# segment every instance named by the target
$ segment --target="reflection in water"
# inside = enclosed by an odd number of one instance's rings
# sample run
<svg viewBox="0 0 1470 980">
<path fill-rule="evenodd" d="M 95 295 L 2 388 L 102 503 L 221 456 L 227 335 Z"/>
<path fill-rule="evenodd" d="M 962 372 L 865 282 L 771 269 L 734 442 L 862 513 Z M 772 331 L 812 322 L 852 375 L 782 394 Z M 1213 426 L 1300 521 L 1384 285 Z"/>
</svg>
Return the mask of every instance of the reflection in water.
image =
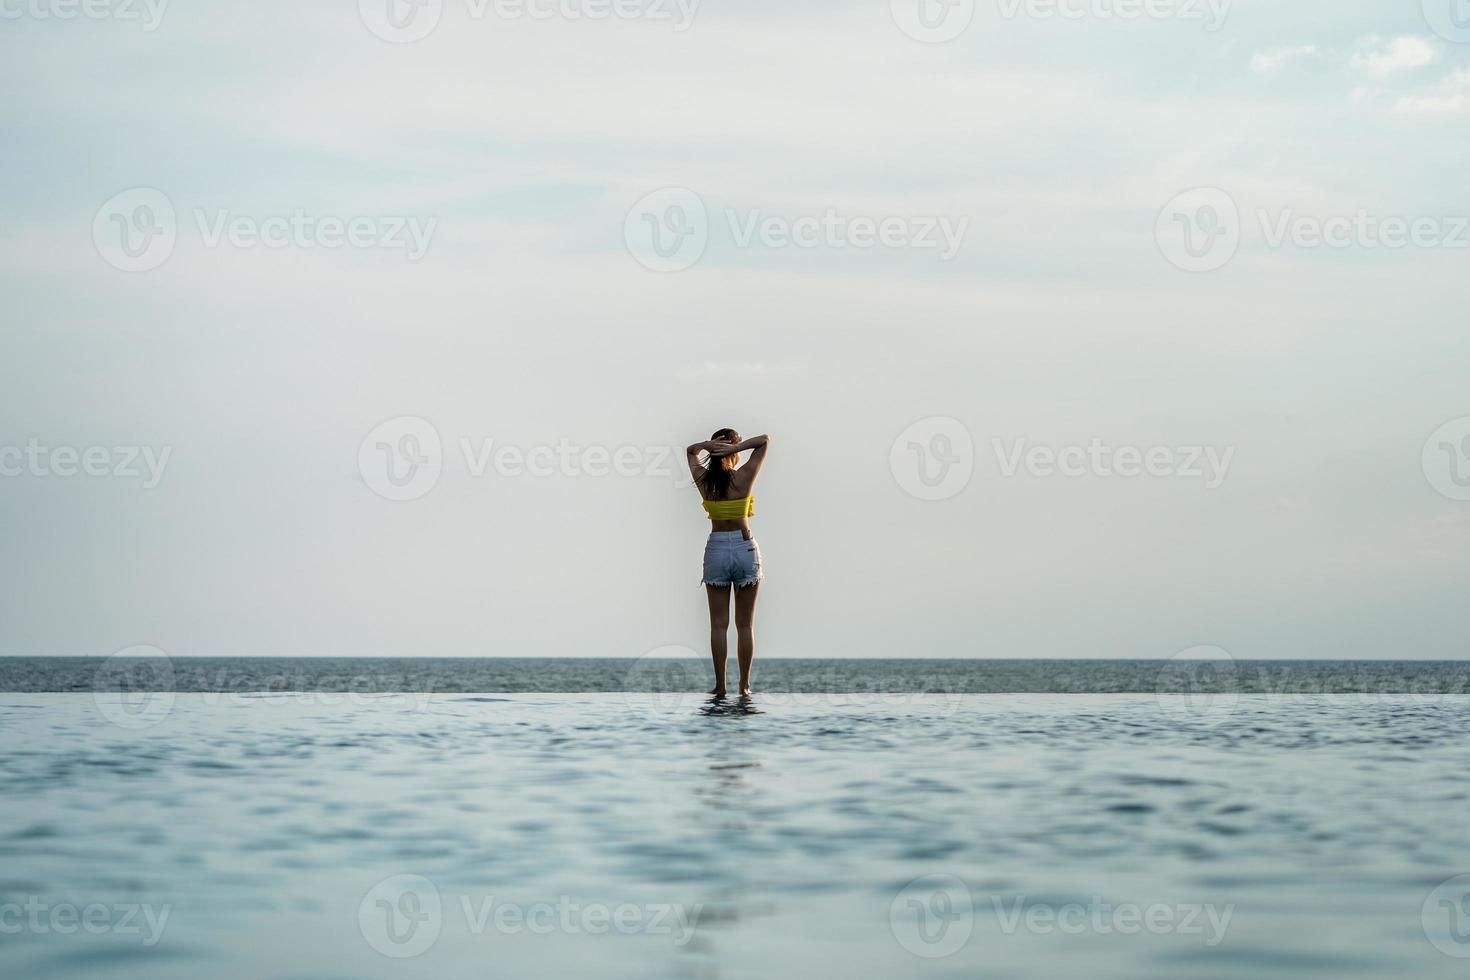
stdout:
<svg viewBox="0 0 1470 980">
<path fill-rule="evenodd" d="M 712 697 L 701 705 L 700 714 L 707 716 L 747 715 L 758 714 L 765 714 L 755 704 L 753 698 L 749 696 L 741 696 L 734 699 L 726 697 Z"/>
<path fill-rule="evenodd" d="M 708 769 L 710 776 L 708 781 L 695 784 L 692 789 L 701 802 L 723 808 L 735 793 L 744 798 L 753 788 L 747 777 L 747 770 L 758 769 L 762 766 L 758 761 L 750 760 L 731 761 L 722 755 L 710 753 Z M 743 817 L 737 812 L 728 815 L 728 820 L 743 824 Z"/>
</svg>

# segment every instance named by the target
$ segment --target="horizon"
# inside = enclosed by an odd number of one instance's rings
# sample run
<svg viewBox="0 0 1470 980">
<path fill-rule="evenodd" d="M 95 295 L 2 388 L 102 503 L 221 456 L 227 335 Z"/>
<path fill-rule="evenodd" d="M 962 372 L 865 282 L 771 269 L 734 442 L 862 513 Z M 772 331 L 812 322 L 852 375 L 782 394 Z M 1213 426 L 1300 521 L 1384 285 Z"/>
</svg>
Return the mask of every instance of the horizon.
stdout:
<svg viewBox="0 0 1470 980">
<path fill-rule="evenodd" d="M 169 661 L 190 660 L 262 659 L 403 660 L 568 660 L 588 661 L 645 660 L 647 657 L 503 655 L 371 654 L 211 654 L 167 655 Z M 900 662 L 985 663 L 1048 661 L 1128 663 L 1181 663 L 1177 657 L 1088 657 L 1066 656 L 1000 657 L 933 657 L 872 655 L 829 657 L 806 657 L 783 655 L 762 655 L 761 660 L 832 662 L 855 660 L 883 660 Z M 1191 656 L 1189 663 L 1227 662 L 1240 663 L 1366 663 L 1389 664 L 1440 663 L 1457 664 L 1466 663 L 1465 658 L 1336 658 L 1314 657 L 1248 658 L 1227 655 L 1216 657 Z M 130 657 L 125 653 L 98 656 L 89 654 L 0 654 L 0 659 L 57 659 L 72 660 L 147 659 L 149 655 L 141 654 Z M 705 662 L 709 654 L 691 650 L 686 657 L 665 656 L 656 659 L 690 659 Z"/>
</svg>

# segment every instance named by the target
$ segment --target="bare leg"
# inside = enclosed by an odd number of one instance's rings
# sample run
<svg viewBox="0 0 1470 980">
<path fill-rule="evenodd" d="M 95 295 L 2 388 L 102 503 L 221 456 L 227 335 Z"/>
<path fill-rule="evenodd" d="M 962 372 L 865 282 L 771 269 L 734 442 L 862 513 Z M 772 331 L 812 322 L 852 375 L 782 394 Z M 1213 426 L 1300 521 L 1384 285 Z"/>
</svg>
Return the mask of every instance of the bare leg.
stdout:
<svg viewBox="0 0 1470 980">
<path fill-rule="evenodd" d="M 717 697 L 723 697 L 726 693 L 727 638 L 730 615 L 730 598 L 731 586 L 727 585 L 718 586 L 706 585 L 706 589 L 710 620 L 710 643 L 715 679 L 715 687 L 708 693 Z"/>
<path fill-rule="evenodd" d="M 754 644 L 753 621 L 759 583 L 735 588 L 735 596 L 737 640 L 737 653 L 740 672 L 740 696 L 749 696 L 751 692 L 751 676 L 754 654 Z"/>
</svg>

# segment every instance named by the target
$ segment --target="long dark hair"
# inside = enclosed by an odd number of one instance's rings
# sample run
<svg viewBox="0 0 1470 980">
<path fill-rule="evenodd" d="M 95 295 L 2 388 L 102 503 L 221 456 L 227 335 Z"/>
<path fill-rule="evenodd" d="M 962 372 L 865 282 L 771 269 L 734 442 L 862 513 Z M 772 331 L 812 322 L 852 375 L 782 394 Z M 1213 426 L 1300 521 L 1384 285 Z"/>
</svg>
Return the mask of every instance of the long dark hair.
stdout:
<svg viewBox="0 0 1470 980">
<path fill-rule="evenodd" d="M 716 500 L 727 499 L 730 492 L 731 476 L 736 467 L 737 455 L 732 453 L 721 457 L 708 456 L 703 483 L 707 499 Z M 710 441 L 723 441 L 731 439 L 739 439 L 738 433 L 732 428 L 722 428 L 711 434 Z"/>
</svg>

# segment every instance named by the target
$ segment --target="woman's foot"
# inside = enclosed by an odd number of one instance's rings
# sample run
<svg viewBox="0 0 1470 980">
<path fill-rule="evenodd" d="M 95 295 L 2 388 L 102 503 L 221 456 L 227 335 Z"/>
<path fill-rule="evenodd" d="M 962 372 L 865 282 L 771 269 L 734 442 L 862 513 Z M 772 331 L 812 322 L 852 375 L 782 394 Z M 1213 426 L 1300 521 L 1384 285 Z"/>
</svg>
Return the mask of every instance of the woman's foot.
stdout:
<svg viewBox="0 0 1470 980">
<path fill-rule="evenodd" d="M 726 689 L 720 685 L 708 692 L 713 698 L 722 698 L 726 697 L 727 693 Z"/>
<path fill-rule="evenodd" d="M 742 697 L 748 698 L 752 696 L 751 688 L 747 685 L 743 685 L 740 689 L 739 696 Z"/>
</svg>

